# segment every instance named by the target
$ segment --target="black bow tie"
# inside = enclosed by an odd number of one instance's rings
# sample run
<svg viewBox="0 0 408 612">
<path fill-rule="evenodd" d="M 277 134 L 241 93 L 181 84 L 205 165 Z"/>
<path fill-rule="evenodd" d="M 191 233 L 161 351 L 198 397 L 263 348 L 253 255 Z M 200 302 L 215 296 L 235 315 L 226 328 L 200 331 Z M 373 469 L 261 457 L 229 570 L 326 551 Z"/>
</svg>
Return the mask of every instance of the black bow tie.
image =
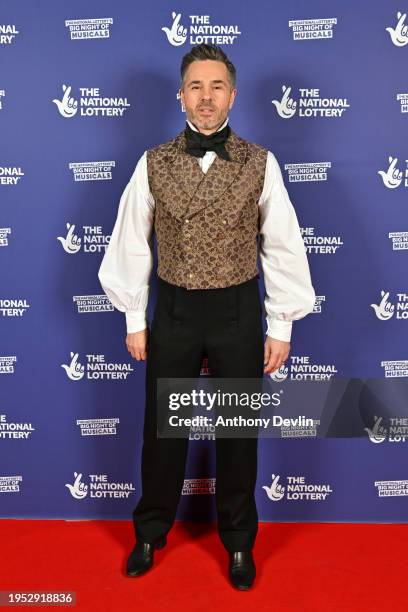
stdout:
<svg viewBox="0 0 408 612">
<path fill-rule="evenodd" d="M 230 157 L 225 147 L 225 142 L 229 136 L 231 129 L 228 123 L 224 128 L 209 135 L 206 135 L 191 128 L 187 122 L 186 123 L 185 133 L 187 144 L 185 151 L 190 154 L 196 157 L 203 157 L 207 151 L 215 151 L 218 156 L 230 162 Z"/>
</svg>

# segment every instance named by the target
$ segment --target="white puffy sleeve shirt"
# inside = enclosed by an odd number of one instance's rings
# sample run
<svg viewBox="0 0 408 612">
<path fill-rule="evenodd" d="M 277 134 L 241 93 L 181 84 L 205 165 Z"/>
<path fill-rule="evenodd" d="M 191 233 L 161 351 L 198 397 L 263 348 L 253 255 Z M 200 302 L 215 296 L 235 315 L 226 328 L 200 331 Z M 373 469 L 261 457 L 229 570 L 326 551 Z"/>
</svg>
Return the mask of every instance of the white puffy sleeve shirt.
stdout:
<svg viewBox="0 0 408 612">
<path fill-rule="evenodd" d="M 293 320 L 301 319 L 313 310 L 316 296 L 312 285 L 306 252 L 295 211 L 288 196 L 277 159 L 272 152 L 268 151 L 264 185 L 262 194 L 258 203 L 260 211 L 260 233 L 259 254 L 264 278 L 265 292 L 264 303 L 267 321 L 267 335 L 278 340 L 290 341 Z M 132 175 L 121 196 L 116 220 L 109 243 L 101 263 L 98 275 L 102 288 L 114 306 L 126 315 L 127 334 L 140 331 L 147 327 L 146 315 L 149 291 L 149 282 L 153 265 L 153 240 L 154 200 L 149 188 L 147 170 L 146 150 L 140 158 Z M 209 150 L 202 158 L 196 158 L 203 171 L 207 171 L 217 153 Z"/>
</svg>

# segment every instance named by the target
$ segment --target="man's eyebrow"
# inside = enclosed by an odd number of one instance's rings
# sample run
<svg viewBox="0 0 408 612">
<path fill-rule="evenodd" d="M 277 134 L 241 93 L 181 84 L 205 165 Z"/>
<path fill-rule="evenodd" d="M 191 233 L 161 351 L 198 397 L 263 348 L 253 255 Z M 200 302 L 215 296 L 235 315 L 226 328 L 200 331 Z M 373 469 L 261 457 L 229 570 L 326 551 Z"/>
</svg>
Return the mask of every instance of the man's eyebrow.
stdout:
<svg viewBox="0 0 408 612">
<path fill-rule="evenodd" d="M 188 87 L 189 86 L 193 84 L 199 84 L 203 82 L 200 80 L 193 80 L 188 83 Z M 222 79 L 214 79 L 216 80 L 212 80 L 211 83 L 220 83 L 225 84 L 225 81 Z"/>
</svg>

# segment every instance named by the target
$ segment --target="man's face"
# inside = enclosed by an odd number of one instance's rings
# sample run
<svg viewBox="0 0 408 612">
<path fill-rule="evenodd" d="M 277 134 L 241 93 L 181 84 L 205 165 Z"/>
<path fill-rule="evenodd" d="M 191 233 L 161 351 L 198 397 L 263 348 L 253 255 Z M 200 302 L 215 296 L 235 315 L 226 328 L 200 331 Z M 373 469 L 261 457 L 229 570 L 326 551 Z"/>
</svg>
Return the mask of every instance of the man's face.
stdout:
<svg viewBox="0 0 408 612">
<path fill-rule="evenodd" d="M 207 135 L 213 133 L 220 127 L 227 117 L 236 95 L 236 88 L 232 90 L 226 65 L 222 62 L 214 60 L 199 60 L 191 63 L 186 72 L 184 80 L 184 88 L 180 90 L 180 97 L 185 108 L 188 120 L 196 126 L 199 131 Z"/>
</svg>

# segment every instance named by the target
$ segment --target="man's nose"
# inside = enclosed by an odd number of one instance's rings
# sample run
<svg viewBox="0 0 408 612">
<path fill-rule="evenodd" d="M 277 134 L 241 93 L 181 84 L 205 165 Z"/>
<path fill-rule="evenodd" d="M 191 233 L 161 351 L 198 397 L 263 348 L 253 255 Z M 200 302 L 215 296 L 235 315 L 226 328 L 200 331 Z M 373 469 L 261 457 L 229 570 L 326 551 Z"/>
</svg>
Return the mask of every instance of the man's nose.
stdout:
<svg viewBox="0 0 408 612">
<path fill-rule="evenodd" d="M 203 90 L 202 95 L 202 100 L 207 100 L 207 101 L 211 100 L 211 94 L 210 90 Z"/>
</svg>

